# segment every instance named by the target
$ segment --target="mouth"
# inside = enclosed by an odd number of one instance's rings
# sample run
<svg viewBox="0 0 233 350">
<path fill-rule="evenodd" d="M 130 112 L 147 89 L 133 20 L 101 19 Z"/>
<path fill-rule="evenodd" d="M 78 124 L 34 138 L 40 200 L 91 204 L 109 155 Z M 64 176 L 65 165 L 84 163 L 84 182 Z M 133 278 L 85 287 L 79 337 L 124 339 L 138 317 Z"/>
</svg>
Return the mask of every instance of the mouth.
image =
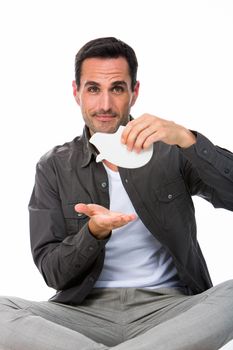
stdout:
<svg viewBox="0 0 233 350">
<path fill-rule="evenodd" d="M 99 115 L 95 115 L 95 119 L 102 122 L 108 122 L 113 120 L 117 117 L 116 116 L 112 115 L 105 115 L 107 114 L 102 115 L 98 114 Z"/>
</svg>

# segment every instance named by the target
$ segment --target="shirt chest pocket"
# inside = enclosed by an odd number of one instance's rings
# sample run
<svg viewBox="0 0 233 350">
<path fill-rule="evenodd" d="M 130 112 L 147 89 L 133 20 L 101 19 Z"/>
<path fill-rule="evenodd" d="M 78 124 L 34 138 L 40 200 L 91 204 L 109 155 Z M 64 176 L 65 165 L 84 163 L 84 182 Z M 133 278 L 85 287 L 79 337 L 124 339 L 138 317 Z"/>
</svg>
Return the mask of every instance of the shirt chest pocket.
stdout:
<svg viewBox="0 0 233 350">
<path fill-rule="evenodd" d="M 157 206 L 157 213 L 162 224 L 167 227 L 171 227 L 174 226 L 174 223 L 183 219 L 188 216 L 190 217 L 188 213 L 190 212 L 190 205 L 193 206 L 192 201 L 184 182 L 182 178 L 177 178 L 179 179 L 174 179 L 174 181 L 170 183 L 166 184 L 160 188 L 155 190 L 154 193 L 156 201 Z"/>
<path fill-rule="evenodd" d="M 84 214 L 75 212 L 74 205 L 78 203 L 69 203 L 64 205 L 63 204 L 62 208 L 64 216 L 67 232 L 68 235 L 75 234 L 87 223 L 88 219 L 88 217 Z"/>
<path fill-rule="evenodd" d="M 167 203 L 167 204 L 172 203 L 177 200 L 181 199 L 185 196 L 187 195 L 187 190 L 185 185 L 182 179 L 179 178 L 174 181 L 168 184 L 163 186 L 155 191 L 155 194 L 157 198 L 160 202 Z"/>
</svg>

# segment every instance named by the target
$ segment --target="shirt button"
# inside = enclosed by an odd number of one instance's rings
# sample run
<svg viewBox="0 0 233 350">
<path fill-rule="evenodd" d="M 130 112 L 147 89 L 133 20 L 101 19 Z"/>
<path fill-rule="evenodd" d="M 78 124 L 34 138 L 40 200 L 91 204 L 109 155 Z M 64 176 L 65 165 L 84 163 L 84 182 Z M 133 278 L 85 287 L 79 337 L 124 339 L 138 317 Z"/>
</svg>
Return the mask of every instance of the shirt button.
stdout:
<svg viewBox="0 0 233 350">
<path fill-rule="evenodd" d="M 125 179 L 125 182 L 128 183 L 128 179 Z"/>
<path fill-rule="evenodd" d="M 225 167 L 224 172 L 225 174 L 229 174 L 230 173 L 230 169 L 226 168 Z"/>
<path fill-rule="evenodd" d="M 90 283 L 92 283 L 96 280 L 92 277 L 88 277 L 90 278 L 88 279 Z"/>
<path fill-rule="evenodd" d="M 208 150 L 207 149 L 203 149 L 202 152 L 205 156 L 206 155 L 208 154 Z"/>
<path fill-rule="evenodd" d="M 79 216 L 77 217 L 80 217 L 84 214 L 81 213 L 76 214 Z"/>
<path fill-rule="evenodd" d="M 93 249 L 93 246 L 89 246 L 88 250 L 89 248 L 89 251 L 93 251 L 94 247 Z"/>
<path fill-rule="evenodd" d="M 172 194 L 168 194 L 168 198 L 170 201 L 173 197 L 173 195 Z"/>
<path fill-rule="evenodd" d="M 101 184 L 102 188 L 106 188 L 107 187 L 107 183 L 106 182 L 102 182 Z"/>
</svg>

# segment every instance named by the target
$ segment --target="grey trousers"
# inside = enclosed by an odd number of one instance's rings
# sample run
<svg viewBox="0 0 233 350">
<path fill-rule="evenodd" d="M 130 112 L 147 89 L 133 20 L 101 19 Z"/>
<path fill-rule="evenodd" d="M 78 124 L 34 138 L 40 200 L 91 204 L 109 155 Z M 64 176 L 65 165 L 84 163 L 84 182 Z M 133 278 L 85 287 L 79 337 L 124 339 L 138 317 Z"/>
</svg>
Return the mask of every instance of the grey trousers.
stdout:
<svg viewBox="0 0 233 350">
<path fill-rule="evenodd" d="M 16 298 L 0 297 L 0 350 L 106 350 L 110 348 L 116 350 L 217 350 L 233 338 L 233 281 L 228 281 L 210 289 L 202 294 L 191 296 L 187 296 L 174 288 L 149 290 L 133 288 L 101 289 L 94 289 L 81 306 L 76 307 L 50 302 L 34 302 Z"/>
</svg>

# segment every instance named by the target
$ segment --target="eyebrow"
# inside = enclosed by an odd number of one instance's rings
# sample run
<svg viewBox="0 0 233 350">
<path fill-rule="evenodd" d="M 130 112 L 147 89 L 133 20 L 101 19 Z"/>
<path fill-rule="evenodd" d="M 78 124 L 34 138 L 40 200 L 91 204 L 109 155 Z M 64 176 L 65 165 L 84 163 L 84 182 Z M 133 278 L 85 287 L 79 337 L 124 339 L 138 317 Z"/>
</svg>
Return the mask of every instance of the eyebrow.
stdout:
<svg viewBox="0 0 233 350">
<path fill-rule="evenodd" d="M 87 81 L 86 83 L 85 81 L 85 86 L 94 85 L 100 86 L 100 84 L 94 81 Z"/>
<path fill-rule="evenodd" d="M 124 80 L 120 80 L 118 81 L 114 81 L 111 85 L 111 86 L 122 85 L 127 86 L 127 84 Z M 93 81 L 88 81 L 85 83 L 85 87 L 86 86 L 94 85 L 99 86 L 101 85 L 97 82 Z"/>
<path fill-rule="evenodd" d="M 122 85 L 127 86 L 126 82 L 122 80 L 123 81 L 116 81 L 112 83 L 112 86 L 118 85 Z"/>
</svg>

